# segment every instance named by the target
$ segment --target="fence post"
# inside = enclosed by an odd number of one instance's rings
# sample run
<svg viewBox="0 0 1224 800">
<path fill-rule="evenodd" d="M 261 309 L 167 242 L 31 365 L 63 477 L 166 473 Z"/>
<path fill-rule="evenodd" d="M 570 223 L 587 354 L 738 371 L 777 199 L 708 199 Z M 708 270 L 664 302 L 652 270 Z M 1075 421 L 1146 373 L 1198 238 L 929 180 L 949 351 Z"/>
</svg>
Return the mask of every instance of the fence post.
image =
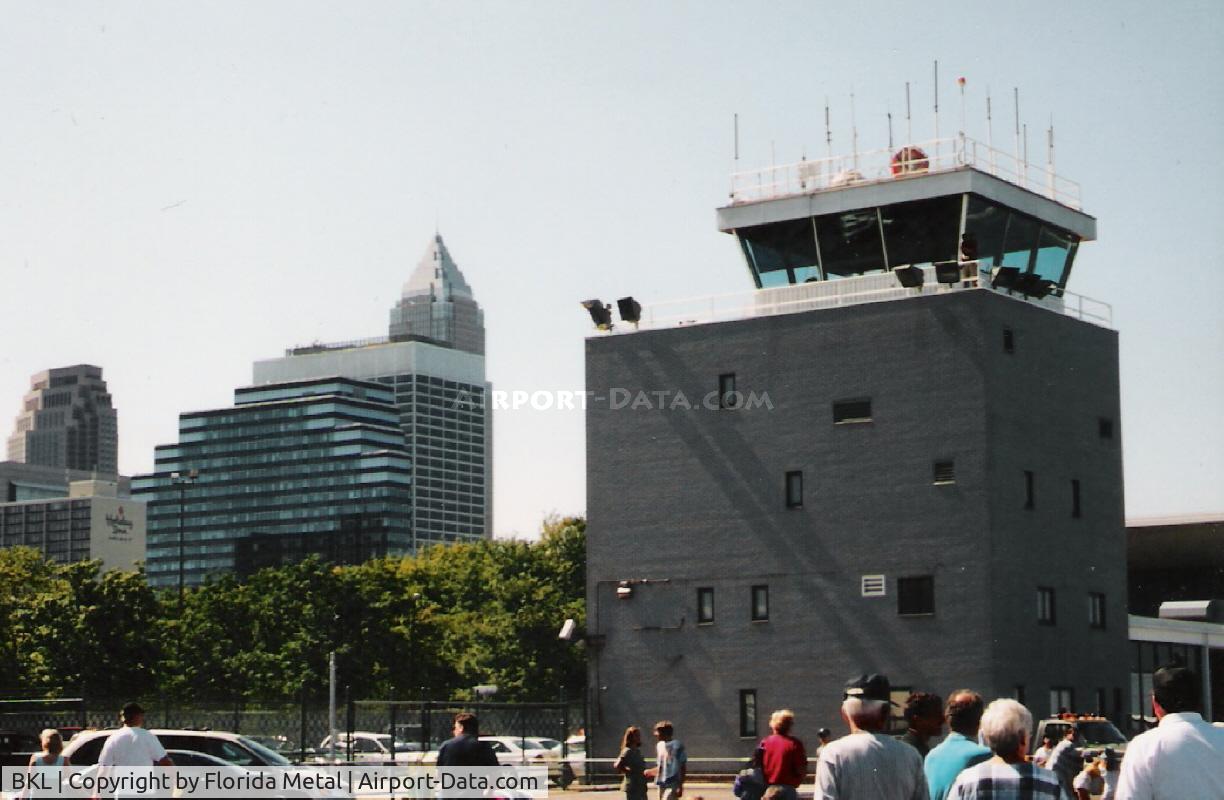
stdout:
<svg viewBox="0 0 1224 800">
<path fill-rule="evenodd" d="M 352 761 L 352 753 L 353 739 L 352 734 L 355 729 L 355 706 L 351 696 L 351 686 L 346 683 L 344 691 L 346 710 L 346 745 L 345 749 L 347 761 Z"/>
<path fill-rule="evenodd" d="M 421 698 L 422 740 L 422 746 L 424 750 L 429 751 L 432 738 L 432 726 L 431 701 L 424 699 L 425 695 L 424 687 L 422 687 Z"/>
<path fill-rule="evenodd" d="M 300 696 L 300 720 L 299 761 L 305 762 L 306 758 L 305 752 L 306 748 L 307 730 L 307 693 L 306 682 L 302 681 Z"/>
</svg>

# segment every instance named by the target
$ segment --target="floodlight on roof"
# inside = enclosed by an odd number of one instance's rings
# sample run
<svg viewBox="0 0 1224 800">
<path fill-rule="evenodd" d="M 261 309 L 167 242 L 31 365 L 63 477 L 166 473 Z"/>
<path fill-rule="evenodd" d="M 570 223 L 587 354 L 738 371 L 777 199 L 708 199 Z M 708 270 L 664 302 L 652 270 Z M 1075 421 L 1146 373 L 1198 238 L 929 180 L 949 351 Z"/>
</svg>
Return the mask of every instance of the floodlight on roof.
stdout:
<svg viewBox="0 0 1224 800">
<path fill-rule="evenodd" d="M 1011 290 L 1015 285 L 1020 273 L 1020 268 L 1004 266 L 994 267 L 991 273 L 991 283 L 994 288 Z"/>
<path fill-rule="evenodd" d="M 902 287 L 907 288 L 922 288 L 924 281 L 924 273 L 921 268 L 914 266 L 897 267 L 893 270 L 894 274 Z"/>
<path fill-rule="evenodd" d="M 1014 287 L 1017 290 L 1027 296 L 1041 298 L 1049 294 L 1054 284 L 1053 281 L 1048 280 L 1035 273 L 1026 273 L 1019 276 L 1015 282 Z"/>
<path fill-rule="evenodd" d="M 954 261 L 946 261 L 934 263 L 937 281 L 940 283 L 951 285 L 957 283 L 961 277 L 961 271 L 959 263 Z"/>
<path fill-rule="evenodd" d="M 597 329 L 605 331 L 612 329 L 611 306 L 603 304 L 602 300 L 596 299 L 584 301 L 580 304 L 590 313 L 591 318 Z"/>
<path fill-rule="evenodd" d="M 1048 279 L 1038 278 L 1025 293 L 1031 296 L 1039 299 L 1045 297 L 1050 294 L 1055 287 L 1055 282 Z"/>
<path fill-rule="evenodd" d="M 631 295 L 617 300 L 618 312 L 622 321 L 636 325 L 640 322 L 641 316 L 641 305 Z"/>
</svg>

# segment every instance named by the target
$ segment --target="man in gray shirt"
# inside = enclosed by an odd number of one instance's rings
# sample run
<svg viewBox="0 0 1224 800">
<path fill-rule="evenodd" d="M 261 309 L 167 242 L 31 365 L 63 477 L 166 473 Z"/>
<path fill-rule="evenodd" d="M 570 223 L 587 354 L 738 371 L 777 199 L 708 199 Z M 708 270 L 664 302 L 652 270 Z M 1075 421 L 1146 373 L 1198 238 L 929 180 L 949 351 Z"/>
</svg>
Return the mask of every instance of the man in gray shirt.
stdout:
<svg viewBox="0 0 1224 800">
<path fill-rule="evenodd" d="M 850 734 L 824 746 L 818 763 L 814 800 L 929 800 L 921 756 L 913 747 L 896 740 L 885 733 L 889 716 L 890 686 L 887 676 L 872 674 L 859 676 L 850 680 L 844 690 L 841 714 L 850 729 Z"/>
</svg>

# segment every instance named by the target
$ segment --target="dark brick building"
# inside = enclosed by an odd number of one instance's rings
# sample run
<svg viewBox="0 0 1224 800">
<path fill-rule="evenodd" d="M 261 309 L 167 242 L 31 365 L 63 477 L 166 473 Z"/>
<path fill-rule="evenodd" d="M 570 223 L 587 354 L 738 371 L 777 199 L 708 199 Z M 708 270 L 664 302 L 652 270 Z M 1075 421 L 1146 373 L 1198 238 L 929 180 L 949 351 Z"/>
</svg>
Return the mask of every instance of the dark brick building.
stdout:
<svg viewBox="0 0 1224 800">
<path fill-rule="evenodd" d="M 588 631 L 592 753 L 611 756 L 624 726 L 671 718 L 694 756 L 743 756 L 764 733 L 770 710 L 791 707 L 809 740 L 820 725 L 843 731 L 837 714 L 846 677 L 871 670 L 889 674 L 897 694 L 973 687 L 988 697 L 1017 696 L 1039 717 L 1060 706 L 1124 715 L 1128 682 L 1126 577 L 1117 333 L 1091 320 L 1064 289 L 1078 242 L 1095 234 L 1091 217 L 963 166 L 949 172 L 733 205 L 719 212 L 723 229 L 738 235 L 758 286 L 764 288 L 720 322 L 680 313 L 653 329 L 588 339 L 586 351 L 588 484 Z M 1042 245 L 1059 236 L 1070 243 L 1055 269 Z M 964 233 L 976 233 L 982 254 L 956 252 Z M 918 289 L 897 285 L 910 265 L 924 276 Z M 1025 246 L 1007 237 L 1028 225 Z"/>
</svg>

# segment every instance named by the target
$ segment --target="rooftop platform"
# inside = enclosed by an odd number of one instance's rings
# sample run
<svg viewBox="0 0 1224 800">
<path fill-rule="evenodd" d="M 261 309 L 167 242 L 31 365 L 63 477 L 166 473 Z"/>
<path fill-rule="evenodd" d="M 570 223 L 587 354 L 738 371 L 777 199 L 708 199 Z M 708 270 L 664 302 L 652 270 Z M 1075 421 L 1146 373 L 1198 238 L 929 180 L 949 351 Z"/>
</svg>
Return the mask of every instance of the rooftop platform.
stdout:
<svg viewBox="0 0 1224 800">
<path fill-rule="evenodd" d="M 962 135 L 957 137 L 937 139 L 905 146 L 816 159 L 805 159 L 795 163 L 732 173 L 729 207 L 858 187 L 886 184 L 970 168 L 1079 212 L 1083 209 L 1079 184 L 1056 174 L 1051 168 L 1020 159 L 1016 156 Z M 896 157 L 904 150 L 910 151 L 907 158 Z"/>
<path fill-rule="evenodd" d="M 638 330 L 653 330 L 797 313 L 869 303 L 915 301 L 935 295 L 968 291 L 990 291 L 1012 297 L 1015 301 L 1038 306 L 1052 313 L 1069 316 L 1101 327 L 1112 328 L 1112 310 L 1109 304 L 1067 291 L 1060 296 L 1032 297 L 993 287 L 989 274 L 979 271 L 968 279 L 951 284 L 939 284 L 936 279 L 936 268 L 923 267 L 924 283 L 920 288 L 903 288 L 892 273 L 881 273 L 765 289 L 643 305 L 639 326 L 635 328 L 623 323 L 613 329 L 612 334 L 634 333 Z"/>
</svg>

